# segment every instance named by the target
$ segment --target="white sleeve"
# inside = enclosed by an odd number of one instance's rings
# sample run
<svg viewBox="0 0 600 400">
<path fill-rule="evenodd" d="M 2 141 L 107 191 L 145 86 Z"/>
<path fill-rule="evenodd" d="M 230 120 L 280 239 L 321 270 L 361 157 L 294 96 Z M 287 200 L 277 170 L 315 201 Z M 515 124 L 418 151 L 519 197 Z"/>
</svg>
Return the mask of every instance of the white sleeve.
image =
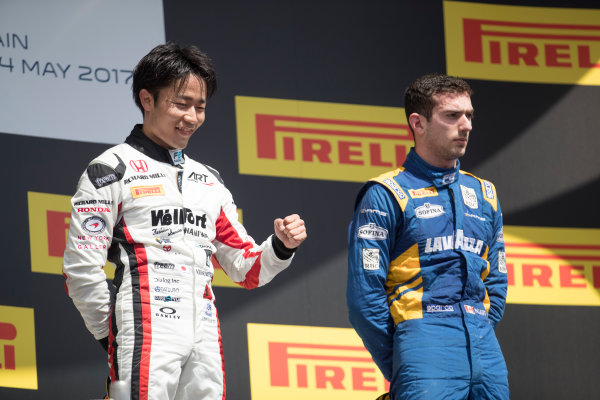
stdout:
<svg viewBox="0 0 600 400">
<path fill-rule="evenodd" d="M 293 257 L 286 259 L 279 259 L 274 251 L 271 236 L 258 246 L 252 237 L 248 235 L 244 227 L 238 221 L 237 209 L 229 192 L 226 188 L 225 200 L 222 204 L 221 210 L 216 222 L 216 238 L 214 244 L 217 250 L 216 257 L 223 269 L 233 281 L 248 289 L 252 289 L 267 284 L 280 272 L 289 266 Z"/>
<path fill-rule="evenodd" d="M 110 161 L 114 160 L 115 168 L 97 160 L 92 161 L 80 178 L 76 192 L 71 201 L 72 207 L 69 231 L 63 261 L 63 273 L 66 279 L 65 284 L 68 293 L 84 320 L 86 326 L 97 340 L 108 336 L 110 312 L 110 293 L 103 268 L 106 263 L 108 250 L 112 241 L 113 229 L 117 219 L 120 200 L 120 186 L 119 181 L 123 174 L 125 167 L 120 159 L 111 154 Z"/>
</svg>

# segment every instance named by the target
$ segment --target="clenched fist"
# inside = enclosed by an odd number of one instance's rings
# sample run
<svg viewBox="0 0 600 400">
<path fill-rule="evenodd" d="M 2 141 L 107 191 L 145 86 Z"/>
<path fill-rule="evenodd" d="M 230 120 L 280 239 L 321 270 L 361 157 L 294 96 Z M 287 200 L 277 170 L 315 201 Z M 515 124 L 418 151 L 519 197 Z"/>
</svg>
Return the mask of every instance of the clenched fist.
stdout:
<svg viewBox="0 0 600 400">
<path fill-rule="evenodd" d="M 287 248 L 292 249 L 297 247 L 307 238 L 306 228 L 303 220 L 296 214 L 292 214 L 282 219 L 280 218 L 275 219 L 274 226 L 275 235 L 280 239 Z"/>
</svg>

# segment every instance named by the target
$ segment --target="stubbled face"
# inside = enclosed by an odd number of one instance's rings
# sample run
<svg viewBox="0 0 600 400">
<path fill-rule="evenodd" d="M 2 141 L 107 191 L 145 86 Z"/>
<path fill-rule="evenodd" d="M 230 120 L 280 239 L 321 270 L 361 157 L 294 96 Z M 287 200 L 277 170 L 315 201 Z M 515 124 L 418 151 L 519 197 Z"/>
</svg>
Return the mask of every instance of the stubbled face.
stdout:
<svg viewBox="0 0 600 400">
<path fill-rule="evenodd" d="M 465 154 L 470 132 L 472 128 L 473 110 L 470 97 L 467 93 L 458 94 L 454 93 L 444 93 L 433 96 L 437 103 L 432 111 L 432 115 L 429 121 L 423 116 L 416 114 L 411 114 L 419 117 L 415 132 L 417 154 L 430 164 L 442 168 L 450 168 L 456 166 L 456 160 Z"/>
<path fill-rule="evenodd" d="M 204 81 L 190 74 L 187 82 L 180 92 L 175 91 L 177 84 L 159 91 L 156 101 L 150 93 L 143 88 L 140 92 L 140 97 L 144 110 L 144 118 L 143 131 L 149 138 L 162 147 L 169 149 L 184 149 L 192 135 L 203 123 L 205 119 L 206 95 L 206 87 Z"/>
</svg>

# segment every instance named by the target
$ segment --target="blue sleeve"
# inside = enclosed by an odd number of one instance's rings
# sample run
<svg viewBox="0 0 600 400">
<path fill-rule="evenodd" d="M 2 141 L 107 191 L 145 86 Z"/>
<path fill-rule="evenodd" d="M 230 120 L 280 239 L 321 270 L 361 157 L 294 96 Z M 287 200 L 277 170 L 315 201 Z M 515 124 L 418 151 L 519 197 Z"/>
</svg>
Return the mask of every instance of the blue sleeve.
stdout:
<svg viewBox="0 0 600 400">
<path fill-rule="evenodd" d="M 348 230 L 348 276 L 346 297 L 350 321 L 385 378 L 391 380 L 393 368 L 393 346 L 394 322 L 389 310 L 385 285 L 390 261 L 390 255 L 393 249 L 397 234 L 401 231 L 402 221 L 400 206 L 390 193 L 381 185 L 371 183 L 359 193 L 353 219 Z"/>
<path fill-rule="evenodd" d="M 498 202 L 497 210 L 494 214 L 493 233 L 493 237 L 488 256 L 488 261 L 490 265 L 490 271 L 484 282 L 490 301 L 490 307 L 488 315 L 494 327 L 499 323 L 504 313 L 507 291 L 507 272 L 505 254 L 505 248 L 503 234 L 503 228 L 502 213 Z"/>
</svg>

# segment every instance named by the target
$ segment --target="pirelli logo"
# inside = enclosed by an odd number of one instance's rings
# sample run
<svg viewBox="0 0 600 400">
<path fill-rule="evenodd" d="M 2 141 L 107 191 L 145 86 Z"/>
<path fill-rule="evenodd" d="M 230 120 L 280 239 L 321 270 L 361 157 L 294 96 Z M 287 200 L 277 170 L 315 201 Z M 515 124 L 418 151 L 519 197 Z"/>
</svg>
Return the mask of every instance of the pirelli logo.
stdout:
<svg viewBox="0 0 600 400">
<path fill-rule="evenodd" d="M 256 399 L 285 398 L 291 400 L 304 400 L 308 398 L 322 398 L 346 400 L 372 398 L 389 390 L 389 384 L 383 377 L 357 335 L 353 329 L 257 324 L 248 324 L 248 332 L 251 390 L 251 398 Z"/>
<path fill-rule="evenodd" d="M 600 229 L 566 228 L 548 228 L 505 226 L 504 231 L 509 285 L 507 302 L 512 303 L 554 305 L 577 305 L 600 306 Z"/>
<path fill-rule="evenodd" d="M 429 187 L 425 188 L 413 190 L 413 189 L 408 190 L 409 193 L 412 198 L 416 198 L 431 197 L 438 196 L 438 193 L 435 187 Z"/>
<path fill-rule="evenodd" d="M 402 108 L 356 105 L 236 96 L 236 112 L 239 166 L 240 173 L 247 174 L 313 179 L 361 182 L 402 165 L 408 151 L 414 143 Z"/>
<path fill-rule="evenodd" d="M 600 85 L 600 10 L 492 5 L 462 2 L 444 1 L 445 34 L 446 38 L 447 69 L 449 74 L 470 78 L 512 81 L 592 85 Z"/>
<path fill-rule="evenodd" d="M 36 390 L 38 388 L 34 321 L 34 310 L 31 308 L 0 306 L 0 386 L 5 387 L 27 389 L 32 389 Z"/>
<path fill-rule="evenodd" d="M 165 192 L 162 184 L 157 185 L 149 186 L 143 186 L 131 187 L 131 193 L 133 198 L 137 198 L 151 196 L 164 196 Z"/>
</svg>

